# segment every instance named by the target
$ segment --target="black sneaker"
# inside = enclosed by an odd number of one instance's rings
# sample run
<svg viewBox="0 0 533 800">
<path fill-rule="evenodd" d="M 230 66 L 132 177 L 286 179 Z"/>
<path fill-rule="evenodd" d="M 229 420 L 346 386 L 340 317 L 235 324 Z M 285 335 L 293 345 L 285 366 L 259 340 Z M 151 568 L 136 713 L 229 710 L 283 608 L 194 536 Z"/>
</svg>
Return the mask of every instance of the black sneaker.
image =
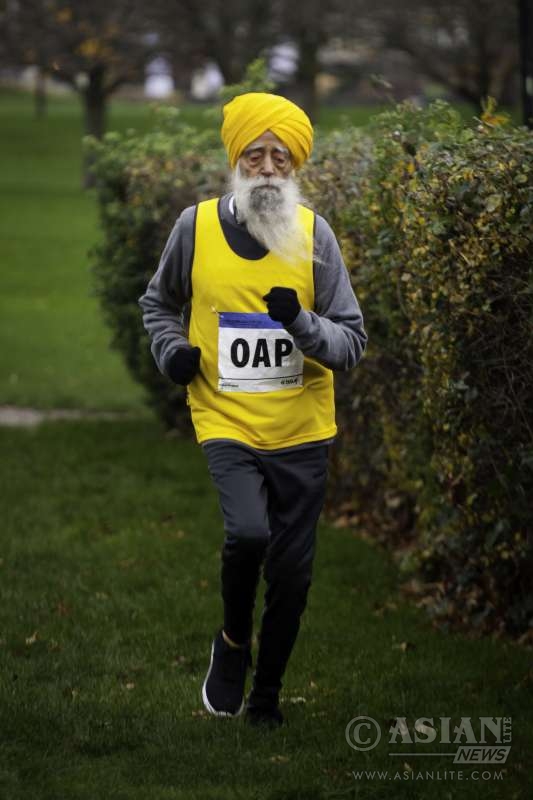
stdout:
<svg viewBox="0 0 533 800">
<path fill-rule="evenodd" d="M 277 696 L 263 696 L 257 693 L 252 688 L 246 704 L 245 717 L 245 721 L 252 726 L 257 727 L 273 729 L 281 727 L 284 721 L 283 715 L 279 708 Z"/>
<path fill-rule="evenodd" d="M 250 647 L 240 648 L 233 648 L 224 641 L 221 628 L 212 643 L 210 665 L 202 689 L 202 697 L 205 708 L 212 714 L 220 716 L 238 716 L 244 710 L 244 693 L 247 670 L 252 664 Z"/>
<path fill-rule="evenodd" d="M 261 709 L 246 706 L 246 709 L 244 718 L 246 723 L 254 727 L 269 729 L 275 729 L 281 727 L 284 721 L 284 718 L 278 706 L 275 706 L 270 709 Z"/>
</svg>

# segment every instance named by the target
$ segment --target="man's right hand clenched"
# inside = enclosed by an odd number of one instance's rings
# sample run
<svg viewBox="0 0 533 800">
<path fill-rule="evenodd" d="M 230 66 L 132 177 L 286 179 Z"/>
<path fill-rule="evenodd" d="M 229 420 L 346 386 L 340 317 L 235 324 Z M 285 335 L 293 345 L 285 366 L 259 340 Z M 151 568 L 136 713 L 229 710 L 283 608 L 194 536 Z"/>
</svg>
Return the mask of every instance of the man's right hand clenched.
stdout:
<svg viewBox="0 0 533 800">
<path fill-rule="evenodd" d="M 174 383 L 185 386 L 190 383 L 197 373 L 199 368 L 201 351 L 199 347 L 184 347 L 176 350 L 169 360 L 167 368 L 168 375 Z"/>
</svg>

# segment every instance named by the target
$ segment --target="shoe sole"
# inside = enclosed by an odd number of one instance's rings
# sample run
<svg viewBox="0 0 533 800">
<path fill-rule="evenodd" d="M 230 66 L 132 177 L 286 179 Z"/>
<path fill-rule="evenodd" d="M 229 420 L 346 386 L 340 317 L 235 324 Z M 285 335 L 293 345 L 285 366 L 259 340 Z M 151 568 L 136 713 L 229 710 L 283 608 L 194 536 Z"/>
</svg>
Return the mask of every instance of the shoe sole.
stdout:
<svg viewBox="0 0 533 800">
<path fill-rule="evenodd" d="M 210 665 L 202 687 L 202 698 L 204 706 L 210 714 L 223 717 L 236 717 L 242 714 L 245 704 L 244 693 L 243 698 L 240 708 L 236 712 L 232 713 L 232 712 L 216 710 L 210 703 L 207 696 L 206 685 L 209 678 L 213 663 L 214 647 L 215 642 L 213 641 L 211 649 Z"/>
</svg>

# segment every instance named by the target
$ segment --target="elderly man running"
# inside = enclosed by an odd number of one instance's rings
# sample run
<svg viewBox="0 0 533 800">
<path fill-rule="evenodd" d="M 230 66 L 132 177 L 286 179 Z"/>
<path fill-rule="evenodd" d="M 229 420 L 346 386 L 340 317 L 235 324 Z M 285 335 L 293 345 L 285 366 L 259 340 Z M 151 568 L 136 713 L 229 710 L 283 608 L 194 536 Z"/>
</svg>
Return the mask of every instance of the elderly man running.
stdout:
<svg viewBox="0 0 533 800">
<path fill-rule="evenodd" d="M 185 209 L 174 225 L 156 272 L 139 301 L 157 365 L 174 383 L 188 386 L 187 398 L 197 439 L 206 456 L 209 471 L 219 494 L 225 534 L 221 552 L 223 623 L 212 642 L 210 662 L 202 690 L 204 706 L 214 715 L 236 716 L 244 711 L 248 723 L 279 727 L 284 719 L 278 704 L 282 678 L 295 643 L 311 583 L 317 523 L 324 503 L 329 447 L 336 435 L 333 370 L 349 370 L 358 363 L 368 343 L 362 315 L 336 240 L 326 220 L 303 205 L 294 173 L 310 155 L 314 136 L 310 120 L 298 106 L 279 95 L 248 92 L 225 105 L 222 137 L 232 171 L 230 193 Z M 253 612 L 261 567 L 266 586 L 252 687 L 245 702 L 246 675 L 252 661 Z"/>
</svg>

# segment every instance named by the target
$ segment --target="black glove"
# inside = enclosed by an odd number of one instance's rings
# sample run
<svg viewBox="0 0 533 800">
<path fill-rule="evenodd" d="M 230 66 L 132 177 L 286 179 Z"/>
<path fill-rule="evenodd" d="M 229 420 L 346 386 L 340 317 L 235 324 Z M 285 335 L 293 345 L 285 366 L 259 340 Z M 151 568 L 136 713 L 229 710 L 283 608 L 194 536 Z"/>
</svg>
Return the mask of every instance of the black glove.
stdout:
<svg viewBox="0 0 533 800">
<path fill-rule="evenodd" d="M 175 384 L 186 385 L 190 383 L 198 371 L 200 360 L 201 351 L 199 347 L 179 347 L 171 357 L 168 363 L 167 368 L 168 375 Z"/>
<path fill-rule="evenodd" d="M 284 287 L 272 287 L 269 293 L 261 298 L 266 301 L 269 316 L 272 320 L 281 322 L 284 326 L 289 325 L 294 321 L 301 308 L 295 289 Z"/>
</svg>

